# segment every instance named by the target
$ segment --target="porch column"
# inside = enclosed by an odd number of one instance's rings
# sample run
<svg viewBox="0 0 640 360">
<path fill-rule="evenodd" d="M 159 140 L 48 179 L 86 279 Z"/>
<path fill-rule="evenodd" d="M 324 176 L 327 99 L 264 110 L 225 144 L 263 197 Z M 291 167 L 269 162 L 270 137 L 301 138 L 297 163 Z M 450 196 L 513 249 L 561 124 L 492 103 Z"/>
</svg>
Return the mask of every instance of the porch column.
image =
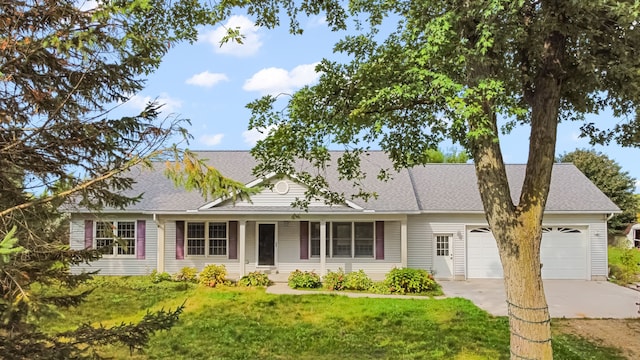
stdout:
<svg viewBox="0 0 640 360">
<path fill-rule="evenodd" d="M 407 246 L 408 242 L 407 229 L 407 221 L 406 217 L 401 220 L 401 231 L 400 235 L 401 249 L 401 263 L 403 268 L 406 268 L 408 265 L 408 253 Z"/>
<path fill-rule="evenodd" d="M 246 220 L 239 220 L 239 232 L 238 236 L 239 246 L 239 252 L 238 256 L 239 266 L 239 276 L 241 277 L 245 275 L 246 267 L 246 245 Z"/>
<path fill-rule="evenodd" d="M 165 270 L 165 223 L 158 218 L 154 216 L 154 220 L 157 227 L 157 260 L 156 269 L 158 273 L 163 273 Z"/>
<path fill-rule="evenodd" d="M 320 224 L 320 274 L 322 277 L 326 275 L 326 221 L 321 219 Z"/>
</svg>

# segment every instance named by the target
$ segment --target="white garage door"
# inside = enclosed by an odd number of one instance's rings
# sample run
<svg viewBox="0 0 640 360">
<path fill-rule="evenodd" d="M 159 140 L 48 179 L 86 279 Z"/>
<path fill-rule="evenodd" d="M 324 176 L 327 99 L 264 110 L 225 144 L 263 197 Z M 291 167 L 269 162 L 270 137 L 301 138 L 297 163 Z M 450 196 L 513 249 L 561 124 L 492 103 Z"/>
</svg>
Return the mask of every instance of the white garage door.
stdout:
<svg viewBox="0 0 640 360">
<path fill-rule="evenodd" d="M 558 227 L 544 227 L 541 248 L 542 276 L 546 279 L 588 279 L 587 272 L 587 253 L 586 228 L 564 226 Z M 490 231 L 487 227 L 470 228 L 467 232 L 467 278 L 502 278 L 503 274 L 496 243 Z"/>
</svg>

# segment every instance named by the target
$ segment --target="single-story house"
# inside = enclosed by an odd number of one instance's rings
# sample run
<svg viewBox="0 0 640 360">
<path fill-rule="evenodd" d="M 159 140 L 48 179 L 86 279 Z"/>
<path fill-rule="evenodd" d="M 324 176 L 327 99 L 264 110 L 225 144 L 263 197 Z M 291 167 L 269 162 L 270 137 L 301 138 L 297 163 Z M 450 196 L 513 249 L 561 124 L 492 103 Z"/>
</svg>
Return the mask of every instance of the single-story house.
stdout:
<svg viewBox="0 0 640 360">
<path fill-rule="evenodd" d="M 313 270 L 321 274 L 341 268 L 348 272 L 362 269 L 374 279 L 381 278 L 395 266 L 430 270 L 440 279 L 499 278 L 503 276 L 495 241 L 485 219 L 473 164 L 431 164 L 393 172 L 393 180 L 379 181 L 375 176 L 381 168 L 394 169 L 384 152 L 373 152 L 363 157 L 361 166 L 368 175 L 363 181 L 365 189 L 379 195 L 366 202 L 359 199 L 350 199 L 341 204 L 328 205 L 321 198 L 311 202 L 306 212 L 290 206 L 293 200 L 304 196 L 305 186 L 293 177 L 275 176 L 258 179 L 251 175 L 255 161 L 248 151 L 210 151 L 198 153 L 227 176 L 251 186 L 270 184 L 248 201 L 234 202 L 225 198 L 205 200 L 199 193 L 176 188 L 164 175 L 162 165 L 155 169 L 139 168 L 132 170 L 136 182 L 131 194 L 144 194 L 141 201 L 125 210 L 104 210 L 100 215 L 77 209 L 71 212 L 70 244 L 72 248 L 99 247 L 113 243 L 112 228 L 123 241 L 101 259 L 83 267 L 89 270 L 101 269 L 101 274 L 124 275 L 142 275 L 154 271 L 175 273 L 184 267 L 195 267 L 200 271 L 206 264 L 225 264 L 230 277 L 236 277 L 258 270 L 268 273 L 275 280 L 285 280 L 293 270 Z M 599 280 L 607 277 L 607 218 L 620 210 L 572 164 L 555 164 L 545 216 L 541 254 L 543 278 Z M 507 165 L 513 196 L 517 199 L 524 175 L 525 165 Z M 339 181 L 334 166 L 325 170 L 332 191 L 353 191 L 349 182 Z"/>
</svg>

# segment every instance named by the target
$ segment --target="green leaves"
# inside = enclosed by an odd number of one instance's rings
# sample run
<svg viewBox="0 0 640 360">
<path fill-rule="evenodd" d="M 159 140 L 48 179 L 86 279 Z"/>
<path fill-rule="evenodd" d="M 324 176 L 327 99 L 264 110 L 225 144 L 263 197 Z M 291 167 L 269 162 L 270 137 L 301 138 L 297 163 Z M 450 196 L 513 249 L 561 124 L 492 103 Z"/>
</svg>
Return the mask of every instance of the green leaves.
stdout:
<svg viewBox="0 0 640 360">
<path fill-rule="evenodd" d="M 242 183 L 226 177 L 218 171 L 215 167 L 208 165 L 204 159 L 200 159 L 193 153 L 187 150 L 181 151 L 174 149 L 174 157 L 173 161 L 166 160 L 165 165 L 165 174 L 173 181 L 176 186 L 184 188 L 189 191 L 194 190 L 198 190 L 205 199 L 210 198 L 229 198 L 233 201 L 245 199 L 249 201 L 249 196 L 260 191 L 260 187 L 256 187 L 248 188 Z"/>
<path fill-rule="evenodd" d="M 23 247 L 18 245 L 18 238 L 14 237 L 17 230 L 17 226 L 13 226 L 13 228 L 8 232 L 0 243 L 0 269 L 6 264 L 10 262 L 11 256 L 25 251 L 26 249 Z"/>
<path fill-rule="evenodd" d="M 633 223 L 637 214 L 640 210 L 640 204 L 634 195 L 635 189 L 635 179 L 629 176 L 628 172 L 624 171 L 618 163 L 604 154 L 592 150 L 584 149 L 577 149 L 559 156 L 558 162 L 571 162 L 624 212 L 621 214 L 617 214 L 608 222 L 609 226 L 609 232 L 614 234 L 623 231 L 629 223 Z"/>
</svg>

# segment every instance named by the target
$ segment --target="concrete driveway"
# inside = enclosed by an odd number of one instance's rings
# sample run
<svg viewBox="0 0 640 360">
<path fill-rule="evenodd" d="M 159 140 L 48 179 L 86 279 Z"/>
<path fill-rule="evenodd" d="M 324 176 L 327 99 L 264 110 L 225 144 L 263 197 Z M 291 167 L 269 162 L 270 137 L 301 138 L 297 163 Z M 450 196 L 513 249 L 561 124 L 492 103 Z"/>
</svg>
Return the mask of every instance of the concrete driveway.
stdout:
<svg viewBox="0 0 640 360">
<path fill-rule="evenodd" d="M 544 286 L 551 316 L 555 318 L 636 318 L 640 317 L 636 303 L 640 301 L 640 292 L 603 281 L 567 280 L 544 280 Z M 470 300 L 483 309 L 496 316 L 507 316 L 507 308 L 503 280 L 478 279 L 463 281 L 439 281 L 447 297 L 462 297 Z"/>
</svg>

